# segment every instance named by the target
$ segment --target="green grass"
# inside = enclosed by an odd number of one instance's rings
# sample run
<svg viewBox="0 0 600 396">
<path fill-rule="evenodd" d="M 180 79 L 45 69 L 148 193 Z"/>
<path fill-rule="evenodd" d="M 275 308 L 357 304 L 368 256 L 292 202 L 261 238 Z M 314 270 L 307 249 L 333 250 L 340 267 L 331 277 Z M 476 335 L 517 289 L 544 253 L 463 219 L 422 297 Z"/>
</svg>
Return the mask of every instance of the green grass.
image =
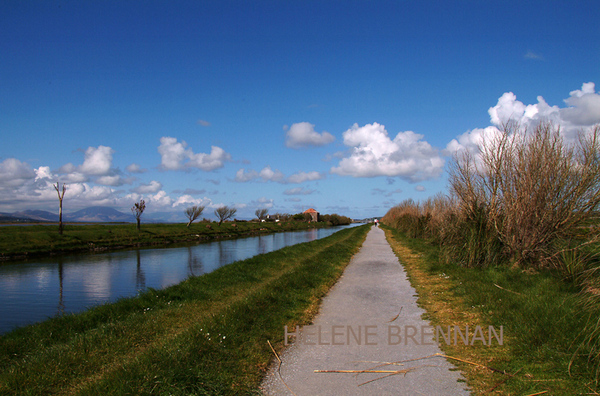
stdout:
<svg viewBox="0 0 600 396">
<path fill-rule="evenodd" d="M 369 227 L 363 226 L 341 230 L 329 237 L 308 243 L 300 244 L 231 264 L 208 274 L 187 280 L 178 285 L 161 290 L 150 290 L 139 296 L 98 307 L 77 315 L 68 315 L 16 330 L 0 337 L 0 394 L 125 394 L 222 395 L 259 394 L 259 385 L 273 356 L 267 340 L 278 350 L 282 350 L 284 326 L 308 324 L 317 310 L 320 300 L 339 277 L 352 256 L 363 242 Z"/>
<path fill-rule="evenodd" d="M 467 268 L 454 264 L 440 264 L 438 247 L 423 240 L 407 238 L 398 231 L 392 230 L 393 240 L 412 251 L 412 258 L 408 253 L 398 254 L 406 267 L 412 282 L 419 293 L 419 302 L 428 312 L 426 317 L 436 325 L 479 324 L 486 328 L 490 325 L 497 329 L 503 325 L 505 345 L 455 348 L 442 345 L 447 354 L 516 374 L 513 378 L 465 364 L 459 365 L 478 394 L 486 394 L 495 386 L 493 392 L 501 394 L 522 395 L 546 391 L 553 395 L 593 394 L 591 389 L 598 389 L 596 374 L 596 361 L 588 360 L 589 347 L 582 344 L 588 320 L 596 321 L 600 314 L 598 306 L 585 308 L 580 288 L 572 282 L 565 282 L 560 273 L 549 271 L 532 272 L 506 266 L 491 266 L 484 268 Z"/>
<path fill-rule="evenodd" d="M 325 227 L 326 223 L 285 222 L 279 223 L 257 223 L 245 222 L 216 224 L 200 222 L 192 224 L 189 228 L 184 224 L 142 224 L 141 230 L 137 232 L 135 224 L 117 224 L 65 225 L 63 235 L 58 234 L 58 226 L 50 225 L 10 226 L 0 227 L 0 259 L 20 258 L 59 253 L 102 250 L 154 245 L 164 245 L 181 242 L 186 242 L 219 238 L 227 238 L 282 231 L 289 231 L 320 227 Z"/>
</svg>

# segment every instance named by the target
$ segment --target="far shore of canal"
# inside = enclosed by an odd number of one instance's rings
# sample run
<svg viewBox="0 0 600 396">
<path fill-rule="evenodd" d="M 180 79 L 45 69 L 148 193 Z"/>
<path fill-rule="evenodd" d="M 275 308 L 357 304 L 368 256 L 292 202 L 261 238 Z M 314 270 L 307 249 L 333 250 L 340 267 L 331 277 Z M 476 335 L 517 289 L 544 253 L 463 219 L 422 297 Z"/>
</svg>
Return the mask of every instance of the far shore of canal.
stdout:
<svg viewBox="0 0 600 396">
<path fill-rule="evenodd" d="M 0 231 L 0 262 L 20 260 L 62 254 L 105 251 L 154 246 L 167 246 L 193 242 L 200 242 L 220 239 L 245 237 L 278 232 L 302 230 L 332 226 L 325 222 L 301 222 L 297 221 L 279 222 L 239 222 L 226 222 L 220 225 L 216 222 L 204 222 L 194 223 L 189 227 L 182 223 L 174 224 L 143 224 L 140 231 L 136 230 L 135 224 L 100 223 L 96 224 L 65 224 L 63 235 L 59 234 L 57 225 L 48 224 L 2 227 Z"/>
</svg>

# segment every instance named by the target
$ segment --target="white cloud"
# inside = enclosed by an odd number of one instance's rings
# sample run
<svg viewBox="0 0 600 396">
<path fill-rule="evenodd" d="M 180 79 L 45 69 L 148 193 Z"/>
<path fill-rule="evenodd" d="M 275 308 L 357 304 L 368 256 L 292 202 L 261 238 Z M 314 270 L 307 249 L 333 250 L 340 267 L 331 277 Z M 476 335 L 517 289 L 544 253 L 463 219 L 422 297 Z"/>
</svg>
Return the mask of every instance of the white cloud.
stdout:
<svg viewBox="0 0 600 396">
<path fill-rule="evenodd" d="M 73 183 L 83 183 L 88 181 L 89 177 L 79 172 L 72 172 L 61 176 L 60 179 L 64 182 L 72 184 Z"/>
<path fill-rule="evenodd" d="M 208 207 L 212 202 L 211 200 L 205 197 L 201 199 L 199 198 L 195 198 L 188 194 L 186 194 L 177 198 L 173 204 L 173 207 L 183 206 L 187 207 L 195 205 L 200 206 Z"/>
<path fill-rule="evenodd" d="M 259 172 L 259 177 L 266 181 L 280 182 L 284 180 L 285 178 L 284 174 L 278 170 L 273 171 L 270 166 L 268 166 L 264 168 Z"/>
<path fill-rule="evenodd" d="M 269 166 L 267 166 L 259 172 L 252 170 L 246 171 L 243 167 L 236 172 L 235 181 L 238 182 L 246 182 L 259 179 L 263 182 L 275 182 L 283 184 L 292 183 L 302 183 L 306 181 L 310 181 L 323 179 L 324 175 L 316 171 L 306 172 L 300 172 L 293 174 L 286 178 L 282 172 L 278 170 L 274 170 Z"/>
<path fill-rule="evenodd" d="M 36 174 L 36 176 L 35 180 L 47 179 L 51 179 L 55 178 L 55 177 L 50 170 L 50 167 L 46 166 L 40 166 L 39 168 L 34 170 Z"/>
<path fill-rule="evenodd" d="M 36 172 L 26 163 L 14 158 L 8 158 L 0 163 L 0 188 L 12 188 L 22 186 L 27 182 L 36 179 Z"/>
<path fill-rule="evenodd" d="M 95 183 L 106 186 L 120 186 L 126 183 L 127 181 L 123 179 L 120 175 L 104 175 L 106 176 L 101 176 L 95 179 Z"/>
<path fill-rule="evenodd" d="M 190 148 L 186 148 L 188 144 L 184 141 L 178 142 L 176 138 L 170 137 L 161 137 L 158 151 L 161 156 L 161 167 L 165 170 L 179 170 L 185 168 L 197 168 L 205 171 L 209 171 L 223 167 L 225 162 L 231 160 L 231 155 L 218 146 L 211 146 L 211 150 L 210 154 L 200 153 L 194 153 Z"/>
<path fill-rule="evenodd" d="M 90 147 L 86 150 L 83 164 L 78 168 L 81 173 L 88 175 L 106 175 L 110 170 L 112 163 L 112 154 L 115 152 L 112 148 L 100 145 L 96 148 Z"/>
<path fill-rule="evenodd" d="M 445 155 L 451 155 L 465 149 L 472 154 L 475 161 L 474 166 L 479 169 L 481 164 L 480 150 L 491 147 L 502 133 L 499 129 L 510 121 L 516 121 L 521 128 L 517 132 L 522 133 L 535 126 L 542 121 L 550 121 L 561 128 L 561 133 L 566 142 L 573 141 L 578 131 L 583 130 L 590 130 L 593 125 L 600 122 L 600 95 L 596 93 L 594 83 L 590 82 L 583 84 L 580 90 L 571 91 L 569 97 L 563 101 L 569 106 L 565 108 L 549 105 L 542 96 L 537 96 L 537 103 L 527 105 L 517 100 L 516 95 L 511 92 L 504 93 L 498 100 L 497 104 L 489 109 L 490 120 L 493 125 L 485 128 L 477 128 L 466 132 L 449 142 L 444 151 Z"/>
<path fill-rule="evenodd" d="M 132 190 L 140 194 L 144 194 L 155 193 L 161 190 L 162 189 L 162 185 L 159 181 L 152 180 L 150 183 L 146 184 L 142 184 L 134 189 Z"/>
<path fill-rule="evenodd" d="M 415 188 L 416 191 L 421 192 L 427 191 L 426 190 L 426 188 L 425 187 L 421 185 L 417 185 Z"/>
<path fill-rule="evenodd" d="M 125 168 L 127 172 L 132 173 L 143 173 L 147 171 L 147 169 L 145 169 L 141 168 L 141 166 L 135 163 L 132 163 Z"/>
<path fill-rule="evenodd" d="M 570 91 L 570 97 L 564 100 L 568 107 L 564 108 L 549 105 L 542 96 L 538 96 L 536 104 L 527 105 L 517 100 L 516 95 L 511 92 L 504 93 L 499 99 L 497 104 L 488 110 L 492 125 L 500 126 L 511 120 L 517 121 L 524 127 L 528 127 L 537 123 L 542 120 L 547 120 L 559 125 L 564 129 L 565 135 L 571 135 L 573 131 L 584 127 L 588 127 L 600 122 L 600 94 L 595 92 L 595 86 L 593 82 L 583 83 L 581 90 Z"/>
<path fill-rule="evenodd" d="M 255 179 L 259 177 L 257 172 L 253 170 L 246 172 L 244 168 L 240 168 L 236 173 L 235 179 L 233 179 L 237 182 L 247 182 Z"/>
<path fill-rule="evenodd" d="M 176 170 L 181 169 L 182 163 L 187 156 L 186 151 L 187 142 L 177 142 L 177 139 L 172 137 L 162 137 L 160 140 L 160 146 L 158 147 L 158 151 L 161 156 L 161 165 L 164 170 Z"/>
<path fill-rule="evenodd" d="M 389 176 L 394 177 L 399 177 L 412 182 L 434 178 L 439 176 L 443 170 L 445 160 L 440 157 L 437 149 L 433 148 L 428 142 L 422 140 L 423 136 L 410 131 L 400 132 L 391 140 L 384 126 L 374 122 L 361 127 L 355 124 L 343 134 L 345 145 L 352 147 L 350 156 L 342 159 L 337 167 L 332 168 L 330 172 L 345 176 L 362 177 Z"/>
<path fill-rule="evenodd" d="M 318 133 L 314 129 L 314 125 L 307 122 L 300 122 L 292 125 L 286 132 L 286 146 L 292 148 L 301 148 L 311 146 L 322 146 L 330 143 L 336 140 L 334 136 L 327 132 Z"/>
<path fill-rule="evenodd" d="M 257 200 L 252 201 L 247 205 L 245 205 L 246 207 L 270 209 L 274 207 L 274 201 L 273 199 L 269 199 L 265 197 L 262 197 Z M 237 204 L 236 207 L 240 207 Z"/>
<path fill-rule="evenodd" d="M 190 160 L 187 164 L 187 166 L 201 169 L 205 171 L 209 171 L 220 168 L 224 166 L 224 162 L 231 160 L 231 155 L 226 152 L 221 148 L 216 146 L 211 146 L 211 153 L 209 154 L 201 153 L 193 154 L 190 149 L 190 153 L 189 156 Z"/>
<path fill-rule="evenodd" d="M 600 122 L 600 94 L 595 92 L 595 84 L 591 82 L 582 84 L 582 89 L 570 92 L 570 97 L 564 101 L 569 107 L 561 110 L 562 118 L 570 122 L 575 125 L 582 126 L 589 126 Z"/>
<path fill-rule="evenodd" d="M 151 205 L 155 207 L 163 208 L 172 206 L 174 201 L 171 197 L 167 195 L 165 191 L 161 190 L 162 191 L 158 191 L 155 195 L 150 195 L 146 201 L 147 205 Z"/>
<path fill-rule="evenodd" d="M 500 130 L 496 126 L 491 126 L 482 129 L 478 128 L 466 132 L 449 142 L 443 154 L 451 155 L 462 150 L 466 150 L 475 155 L 479 154 L 479 148 L 483 146 L 485 142 L 493 141 L 496 138 L 501 134 Z"/>
<path fill-rule="evenodd" d="M 322 180 L 325 176 L 323 174 L 316 171 L 312 171 L 310 172 L 300 172 L 290 175 L 288 179 L 286 180 L 290 183 L 299 184 L 308 181 Z"/>
</svg>

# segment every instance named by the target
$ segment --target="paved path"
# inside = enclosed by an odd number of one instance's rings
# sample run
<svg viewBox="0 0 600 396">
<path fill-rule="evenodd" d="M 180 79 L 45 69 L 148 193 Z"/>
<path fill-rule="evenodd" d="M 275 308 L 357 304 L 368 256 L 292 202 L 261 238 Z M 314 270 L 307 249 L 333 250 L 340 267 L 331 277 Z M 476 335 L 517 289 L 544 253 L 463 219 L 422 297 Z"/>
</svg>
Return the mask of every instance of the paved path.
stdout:
<svg viewBox="0 0 600 396">
<path fill-rule="evenodd" d="M 469 395 L 464 382 L 458 382 L 462 375 L 445 359 L 438 357 L 377 368 L 381 370 L 412 370 L 404 374 L 395 374 L 382 379 L 387 374 L 360 373 L 315 373 L 314 370 L 364 370 L 377 366 L 377 362 L 392 362 L 425 357 L 442 351 L 433 343 L 430 328 L 420 328 L 429 324 L 420 318 L 424 311 L 416 305 L 416 292 L 407 279 L 406 274 L 385 238 L 383 230 L 373 226 L 359 252 L 355 255 L 342 276 L 323 301 L 320 311 L 311 327 L 300 328 L 303 338 L 296 340 L 294 336 L 287 337 L 291 344 L 281 355 L 280 378 L 276 370 L 278 365 L 273 365 L 263 383 L 263 392 L 268 395 L 295 395 L 299 396 L 338 395 Z M 296 329 L 288 329 L 288 333 L 294 333 Z M 375 381 L 360 385 L 375 378 Z"/>
</svg>

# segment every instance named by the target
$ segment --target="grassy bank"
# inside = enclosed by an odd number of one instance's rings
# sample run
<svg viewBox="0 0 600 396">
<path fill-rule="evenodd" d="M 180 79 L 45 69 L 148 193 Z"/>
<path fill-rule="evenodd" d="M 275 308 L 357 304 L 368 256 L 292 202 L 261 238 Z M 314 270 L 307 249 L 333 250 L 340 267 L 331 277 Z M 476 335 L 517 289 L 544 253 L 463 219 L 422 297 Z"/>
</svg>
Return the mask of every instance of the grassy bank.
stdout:
<svg viewBox="0 0 600 396">
<path fill-rule="evenodd" d="M 346 229 L 317 241 L 296 245 L 226 266 L 203 276 L 189 279 L 178 285 L 162 290 L 151 290 L 137 297 L 98 307 L 77 315 L 69 315 L 17 330 L 0 337 L 0 394 L 173 394 L 222 395 L 259 394 L 258 386 L 273 355 L 268 345 L 267 339 L 279 350 L 282 346 L 284 325 L 307 324 L 316 312 L 320 300 L 339 277 L 352 256 L 363 242 L 369 227 L 363 226 Z"/>
<path fill-rule="evenodd" d="M 111 224 L 65 225 L 63 235 L 58 234 L 58 226 L 48 225 L 14 226 L 0 227 L 0 260 L 18 259 L 42 255 L 124 248 L 155 245 L 161 245 L 219 238 L 227 238 L 282 231 L 291 231 L 326 226 L 325 222 L 313 223 L 291 221 L 276 223 L 255 223 L 245 222 L 216 224 L 218 223 L 194 223 L 189 228 L 182 224 L 143 224 L 140 232 L 136 230 L 135 224 Z"/>
<path fill-rule="evenodd" d="M 469 362 L 454 361 L 465 375 L 470 386 L 479 394 L 525 395 L 537 394 L 560 395 L 593 394 L 598 390 L 593 362 L 588 362 L 589 348 L 583 342 L 584 328 L 588 323 L 595 323 L 600 315 L 598 306 L 585 308 L 578 288 L 574 284 L 566 282 L 554 271 L 524 271 L 515 267 L 503 266 L 490 266 L 483 268 L 467 268 L 451 263 L 440 264 L 440 248 L 422 239 L 407 238 L 402 232 L 385 227 L 388 240 L 399 257 L 419 295 L 418 303 L 427 311 L 428 318 L 434 326 L 458 326 L 463 330 L 467 324 L 472 330 L 479 324 L 484 330 L 491 326 L 504 329 L 504 345 L 485 346 L 480 341 L 466 347 L 461 341 L 456 346 L 440 343 L 446 354 Z M 489 368 L 507 372 L 499 373 Z"/>
</svg>

